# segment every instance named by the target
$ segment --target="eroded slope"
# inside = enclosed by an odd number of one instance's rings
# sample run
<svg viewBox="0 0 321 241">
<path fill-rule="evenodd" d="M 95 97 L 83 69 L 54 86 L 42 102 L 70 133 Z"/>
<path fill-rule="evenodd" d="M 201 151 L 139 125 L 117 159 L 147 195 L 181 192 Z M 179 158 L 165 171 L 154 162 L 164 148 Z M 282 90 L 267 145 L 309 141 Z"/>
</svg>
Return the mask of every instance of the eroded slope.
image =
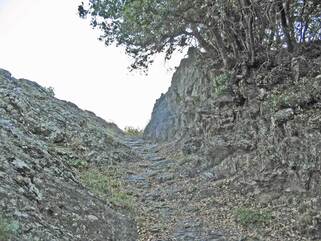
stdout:
<svg viewBox="0 0 321 241">
<path fill-rule="evenodd" d="M 77 171 L 73 167 L 88 169 L 120 162 L 125 162 L 133 158 L 132 152 L 125 146 L 119 142 L 123 135 L 121 131 L 113 124 L 107 123 L 90 112 L 81 110 L 74 104 L 56 99 L 51 91 L 40 86 L 34 82 L 22 79 L 18 80 L 12 77 L 10 73 L 4 70 L 0 70 L 0 211 L 0 240 L 17 240 L 22 241 L 33 240 L 53 241 L 72 240 L 117 240 L 121 241 L 130 240 L 136 240 L 136 225 L 132 219 L 128 217 L 128 211 L 116 210 L 111 203 L 98 197 L 92 193 L 80 183 Z"/>
</svg>

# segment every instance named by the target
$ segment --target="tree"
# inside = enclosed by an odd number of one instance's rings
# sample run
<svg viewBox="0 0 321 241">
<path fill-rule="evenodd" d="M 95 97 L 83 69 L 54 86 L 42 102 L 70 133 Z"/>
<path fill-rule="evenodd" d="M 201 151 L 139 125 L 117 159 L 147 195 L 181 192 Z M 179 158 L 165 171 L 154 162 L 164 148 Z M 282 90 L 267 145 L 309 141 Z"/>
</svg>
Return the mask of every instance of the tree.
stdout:
<svg viewBox="0 0 321 241">
<path fill-rule="evenodd" d="M 162 52 L 166 52 L 166 58 L 170 58 L 174 51 L 188 46 L 198 47 L 203 53 L 213 59 L 221 59 L 225 69 L 230 69 L 241 61 L 250 66 L 256 65 L 256 57 L 258 52 L 287 47 L 290 52 L 294 50 L 296 44 L 313 41 L 321 39 L 321 2 L 317 0 L 186 0 L 90 0 L 87 5 L 83 4 L 78 8 L 80 17 L 90 16 L 92 26 L 101 29 L 102 33 L 100 39 L 108 45 L 113 44 L 125 46 L 127 54 L 133 57 L 134 61 L 131 68 L 147 68 L 153 61 L 153 55 Z"/>
</svg>

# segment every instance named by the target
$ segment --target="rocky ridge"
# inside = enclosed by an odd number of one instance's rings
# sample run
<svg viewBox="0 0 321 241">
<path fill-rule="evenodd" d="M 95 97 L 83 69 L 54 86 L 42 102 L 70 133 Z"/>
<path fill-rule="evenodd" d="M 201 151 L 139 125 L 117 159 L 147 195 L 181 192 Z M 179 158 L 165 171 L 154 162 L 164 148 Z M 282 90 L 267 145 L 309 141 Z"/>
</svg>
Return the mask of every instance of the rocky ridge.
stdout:
<svg viewBox="0 0 321 241">
<path fill-rule="evenodd" d="M 134 158 L 133 152 L 126 146 L 119 141 L 124 135 L 116 125 L 106 122 L 89 111 L 83 111 L 74 104 L 54 98 L 52 90 L 41 87 L 37 83 L 23 79 L 16 79 L 8 72 L 0 69 L 0 215 L 0 240 L 34 241 L 90 240 L 137 240 L 136 225 L 128 212 L 99 197 L 82 184 L 78 170 L 80 168 L 86 169 L 102 167 L 120 162 L 126 162 Z"/>
</svg>

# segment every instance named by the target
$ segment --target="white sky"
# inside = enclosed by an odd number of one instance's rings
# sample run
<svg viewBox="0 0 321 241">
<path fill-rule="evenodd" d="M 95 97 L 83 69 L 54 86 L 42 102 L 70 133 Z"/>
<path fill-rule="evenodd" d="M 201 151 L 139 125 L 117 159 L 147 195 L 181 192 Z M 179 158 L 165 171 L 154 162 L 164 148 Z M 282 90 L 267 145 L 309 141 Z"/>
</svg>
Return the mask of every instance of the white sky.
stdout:
<svg viewBox="0 0 321 241">
<path fill-rule="evenodd" d="M 130 59 L 124 53 L 122 49 L 114 47 L 105 47 L 102 42 L 97 40 L 98 34 L 89 26 L 88 22 L 79 18 L 77 14 L 77 7 L 81 0 L 0 0 L 0 67 L 9 71 L 17 78 L 26 78 L 37 82 L 42 85 L 47 87 L 51 86 L 55 89 L 56 97 L 73 102 L 81 108 L 90 110 L 108 121 L 113 121 L 120 127 L 130 126 L 143 128 L 150 118 L 151 112 L 156 99 L 169 88 L 172 73 L 168 69 L 179 63 L 179 56 L 170 63 L 165 64 L 163 58 L 159 58 L 149 72 L 148 77 L 137 72 L 130 73 L 127 68 L 130 63 Z"/>
</svg>

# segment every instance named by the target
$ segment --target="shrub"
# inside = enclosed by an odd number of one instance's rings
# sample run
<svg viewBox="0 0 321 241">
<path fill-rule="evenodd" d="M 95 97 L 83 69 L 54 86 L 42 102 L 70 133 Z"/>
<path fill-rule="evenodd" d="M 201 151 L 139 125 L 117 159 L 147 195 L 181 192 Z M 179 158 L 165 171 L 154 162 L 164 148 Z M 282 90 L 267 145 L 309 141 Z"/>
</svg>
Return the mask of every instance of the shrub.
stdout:
<svg viewBox="0 0 321 241">
<path fill-rule="evenodd" d="M 262 225 L 268 223 L 272 218 L 272 214 L 270 211 L 258 210 L 251 209 L 245 208 L 240 208 L 235 210 L 235 215 L 236 219 L 240 224 L 244 226 L 257 225 Z"/>
<path fill-rule="evenodd" d="M 214 93 L 217 95 L 222 95 L 227 88 L 228 82 L 229 82 L 231 78 L 231 74 L 229 72 L 225 72 L 225 73 L 215 76 L 215 78 L 213 80 L 214 89 Z"/>
<path fill-rule="evenodd" d="M 132 136 L 142 136 L 143 134 L 143 130 L 138 128 L 130 127 L 125 127 L 125 129 L 124 129 L 126 134 Z"/>
<path fill-rule="evenodd" d="M 50 87 L 46 88 L 46 90 L 49 96 L 54 97 L 55 96 L 55 92 L 53 87 Z"/>
<path fill-rule="evenodd" d="M 72 160 L 68 160 L 69 165 L 75 168 L 80 169 L 86 168 L 88 166 L 88 162 L 86 160 L 80 159 L 70 159 Z"/>
</svg>

